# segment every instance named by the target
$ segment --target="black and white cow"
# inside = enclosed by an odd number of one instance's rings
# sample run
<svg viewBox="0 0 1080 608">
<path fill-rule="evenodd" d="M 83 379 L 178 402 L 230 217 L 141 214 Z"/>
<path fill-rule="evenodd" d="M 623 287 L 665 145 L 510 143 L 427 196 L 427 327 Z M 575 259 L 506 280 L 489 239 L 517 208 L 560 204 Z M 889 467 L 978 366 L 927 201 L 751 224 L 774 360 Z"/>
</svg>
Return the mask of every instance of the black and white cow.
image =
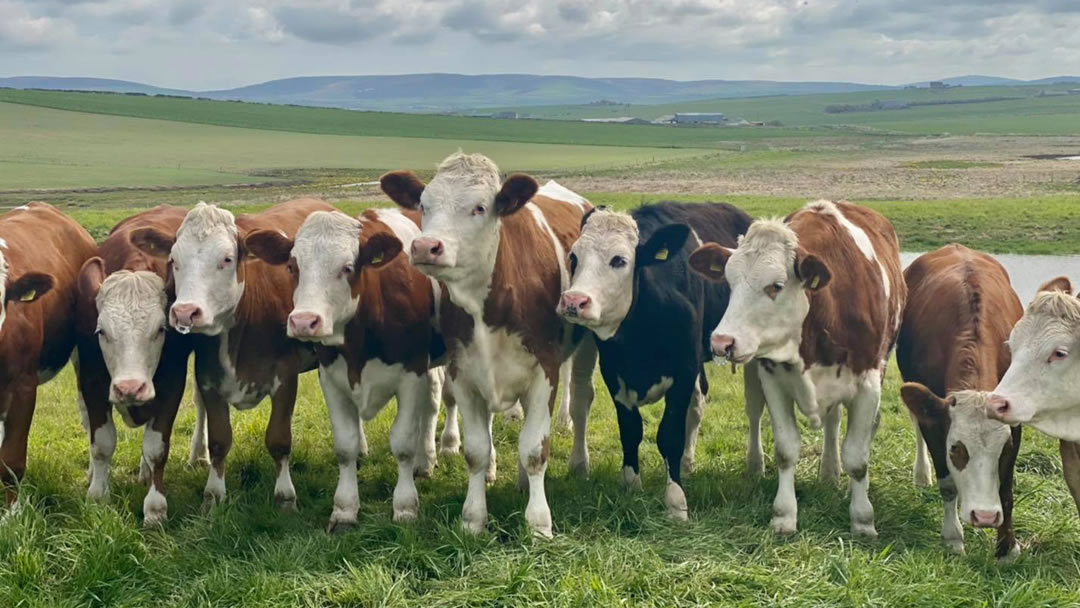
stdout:
<svg viewBox="0 0 1080 608">
<path fill-rule="evenodd" d="M 665 398 L 665 409 L 657 437 L 658 447 L 667 464 L 669 478 L 665 498 L 669 516 L 680 521 L 688 518 L 686 499 L 681 486 L 680 469 L 692 470 L 695 443 L 703 413 L 707 385 L 702 365 L 711 358 L 710 333 L 723 316 L 731 291 L 726 283 L 707 281 L 689 269 L 688 257 L 703 241 L 718 242 L 734 248 L 738 236 L 745 233 L 752 221 L 746 213 L 726 203 L 699 204 L 664 202 L 638 208 L 629 214 L 600 209 L 591 211 L 582 219 L 582 231 L 569 256 L 571 285 L 562 295 L 558 310 L 566 320 L 589 328 L 597 338 L 602 375 L 616 406 L 623 452 L 622 483 L 629 488 L 640 489 L 639 447 L 643 432 L 639 407 Z M 747 396 L 749 400 L 760 399 L 760 389 Z"/>
</svg>

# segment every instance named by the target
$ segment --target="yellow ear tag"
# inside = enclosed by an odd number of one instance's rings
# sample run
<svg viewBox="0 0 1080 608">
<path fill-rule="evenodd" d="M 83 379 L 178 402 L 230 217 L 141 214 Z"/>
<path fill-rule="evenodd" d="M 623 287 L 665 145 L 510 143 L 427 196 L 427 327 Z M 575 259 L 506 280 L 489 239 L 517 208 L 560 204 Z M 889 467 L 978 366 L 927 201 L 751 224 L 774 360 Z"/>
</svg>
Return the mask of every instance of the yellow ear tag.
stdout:
<svg viewBox="0 0 1080 608">
<path fill-rule="evenodd" d="M 811 289 L 817 289 L 820 283 L 820 276 L 815 276 L 810 286 Z"/>
<path fill-rule="evenodd" d="M 20 301 L 24 302 L 28 302 L 33 301 L 36 297 L 36 290 L 32 289 L 20 297 Z"/>
<path fill-rule="evenodd" d="M 655 256 L 655 260 L 660 261 L 664 261 L 668 259 L 669 251 L 667 248 L 662 248 L 657 252 Z"/>
<path fill-rule="evenodd" d="M 713 263 L 709 266 L 709 270 L 715 272 L 722 272 L 724 271 L 724 267 L 718 264 L 714 263 Z"/>
<path fill-rule="evenodd" d="M 380 253 L 376 256 L 370 260 L 369 264 L 374 265 L 382 262 L 384 258 L 384 255 Z"/>
</svg>

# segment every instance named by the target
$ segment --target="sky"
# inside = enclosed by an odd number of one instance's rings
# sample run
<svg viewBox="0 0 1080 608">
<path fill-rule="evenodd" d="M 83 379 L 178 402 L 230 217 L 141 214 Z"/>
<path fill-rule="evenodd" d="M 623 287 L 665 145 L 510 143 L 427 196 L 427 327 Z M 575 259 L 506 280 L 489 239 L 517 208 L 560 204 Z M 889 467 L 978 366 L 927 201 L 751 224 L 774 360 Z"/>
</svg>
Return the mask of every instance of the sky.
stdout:
<svg viewBox="0 0 1080 608">
<path fill-rule="evenodd" d="M 610 77 L 653 77 L 687 80 L 709 79 L 820 80 L 898 84 L 974 73 L 1028 79 L 1080 73 L 1080 0 L 0 0 L 0 76 L 31 75 L 108 77 L 194 90 L 228 88 L 291 76 L 447 72 L 472 74 L 523 73 Z"/>
</svg>

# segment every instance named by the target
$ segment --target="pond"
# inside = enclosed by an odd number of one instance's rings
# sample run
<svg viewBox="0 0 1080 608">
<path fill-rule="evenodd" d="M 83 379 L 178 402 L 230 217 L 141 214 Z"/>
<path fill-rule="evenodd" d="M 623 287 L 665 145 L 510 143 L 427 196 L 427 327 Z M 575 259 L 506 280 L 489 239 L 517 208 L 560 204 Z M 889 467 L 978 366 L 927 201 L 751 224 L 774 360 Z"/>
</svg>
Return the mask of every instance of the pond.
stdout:
<svg viewBox="0 0 1080 608">
<path fill-rule="evenodd" d="M 1047 281 L 1058 276 L 1067 276 L 1072 280 L 1075 288 L 1080 280 L 1080 256 L 1021 255 L 1015 254 L 992 254 L 1008 271 L 1014 288 L 1025 305 L 1033 298 L 1039 287 Z M 901 255 L 901 263 L 905 267 L 922 253 L 904 252 Z"/>
</svg>

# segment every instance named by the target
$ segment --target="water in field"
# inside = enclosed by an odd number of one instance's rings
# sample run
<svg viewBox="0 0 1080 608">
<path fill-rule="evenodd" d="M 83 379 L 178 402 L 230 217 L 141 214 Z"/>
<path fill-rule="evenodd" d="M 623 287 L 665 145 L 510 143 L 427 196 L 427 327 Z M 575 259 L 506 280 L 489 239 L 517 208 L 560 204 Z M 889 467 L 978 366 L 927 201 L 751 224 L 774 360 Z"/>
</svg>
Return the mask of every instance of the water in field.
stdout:
<svg viewBox="0 0 1080 608">
<path fill-rule="evenodd" d="M 1080 286 L 1080 256 L 1021 255 L 1013 254 L 992 254 L 1008 271 L 1014 288 L 1025 305 L 1033 298 L 1039 287 L 1047 281 L 1058 276 L 1068 276 L 1075 287 Z M 901 256 L 901 263 L 905 267 L 922 253 L 904 252 Z"/>
</svg>

